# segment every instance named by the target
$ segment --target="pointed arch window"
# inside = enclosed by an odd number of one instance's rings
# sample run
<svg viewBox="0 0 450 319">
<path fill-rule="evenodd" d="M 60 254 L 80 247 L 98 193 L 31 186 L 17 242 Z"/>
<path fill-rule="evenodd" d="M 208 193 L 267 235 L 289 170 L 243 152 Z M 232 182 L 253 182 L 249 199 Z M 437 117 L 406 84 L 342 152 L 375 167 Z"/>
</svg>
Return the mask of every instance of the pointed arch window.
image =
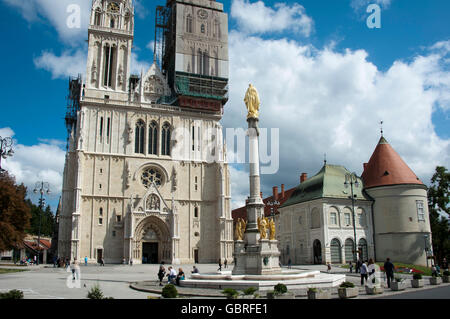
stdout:
<svg viewBox="0 0 450 319">
<path fill-rule="evenodd" d="M 110 28 L 115 28 L 115 19 L 113 18 L 111 18 L 110 23 Z"/>
<path fill-rule="evenodd" d="M 206 31 L 205 24 L 202 24 L 201 27 L 201 33 L 205 33 Z"/>
<path fill-rule="evenodd" d="M 189 14 L 186 19 L 186 32 L 191 33 L 192 33 L 192 27 L 193 23 L 192 16 Z"/>
<path fill-rule="evenodd" d="M 100 8 L 98 8 L 95 10 L 94 25 L 99 26 L 101 25 L 101 12 Z"/>
<path fill-rule="evenodd" d="M 104 48 L 104 61 L 105 59 L 104 68 L 104 86 L 108 87 L 112 87 L 113 69 L 113 64 L 115 57 L 115 48 L 107 44 Z"/>
<path fill-rule="evenodd" d="M 162 128 L 162 132 L 161 151 L 161 155 L 166 155 L 170 156 L 171 155 L 170 144 L 171 136 L 171 132 L 170 125 L 167 123 L 165 123 Z"/>
<path fill-rule="evenodd" d="M 202 57 L 203 61 L 202 65 L 203 67 L 202 74 L 205 75 L 209 75 L 209 55 L 207 51 L 204 51 Z"/>
<path fill-rule="evenodd" d="M 157 148 L 158 132 L 157 123 L 154 121 L 153 120 L 149 126 L 149 130 L 148 147 L 148 153 L 150 154 L 157 155 Z"/>
<path fill-rule="evenodd" d="M 144 154 L 144 145 L 145 127 L 145 123 L 141 120 L 140 120 L 136 123 L 135 132 L 135 153 Z"/>
</svg>

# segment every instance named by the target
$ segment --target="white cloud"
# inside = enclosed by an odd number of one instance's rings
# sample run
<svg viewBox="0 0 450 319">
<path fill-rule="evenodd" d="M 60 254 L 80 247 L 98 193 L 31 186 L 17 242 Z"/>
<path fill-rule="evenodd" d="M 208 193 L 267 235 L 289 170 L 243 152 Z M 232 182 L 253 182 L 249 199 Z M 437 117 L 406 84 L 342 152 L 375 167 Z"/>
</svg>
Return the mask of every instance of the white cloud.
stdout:
<svg viewBox="0 0 450 319">
<path fill-rule="evenodd" d="M 48 182 L 52 193 L 51 198 L 56 199 L 60 196 L 62 188 L 62 181 L 65 157 L 65 151 L 60 146 L 65 142 L 55 140 L 44 142 L 31 146 L 27 146 L 19 143 L 15 139 L 13 147 L 14 155 L 2 160 L 2 167 L 15 177 L 17 183 L 23 183 L 28 189 L 28 195 L 32 197 L 32 192 L 35 186 L 36 182 L 43 181 Z M 10 128 L 0 128 L 0 135 L 10 136 L 13 137 L 15 132 Z"/>
<path fill-rule="evenodd" d="M 274 175 L 262 175 L 262 189 L 265 194 L 271 193 L 271 186 L 286 184 L 286 189 L 297 185 L 301 172 L 307 172 L 310 176 L 318 171 L 323 164 L 323 153 L 327 154 L 328 163 L 343 165 L 361 175 L 364 162 L 368 161 L 379 139 L 379 121 L 384 120 L 384 135 L 393 147 L 420 178 L 428 184 L 436 165 L 450 166 L 450 140 L 437 136 L 432 121 L 432 115 L 436 107 L 449 111 L 448 94 L 450 90 L 450 70 L 445 67 L 447 54 L 433 52 L 418 56 L 409 62 L 397 61 L 386 71 L 382 71 L 367 59 L 368 55 L 365 50 L 347 50 L 339 53 L 331 47 L 320 49 L 286 40 L 268 40 L 230 32 L 230 61 L 233 66 L 230 70 L 230 98 L 225 108 L 223 127 L 246 127 L 246 111 L 243 98 L 249 83 L 253 83 L 260 93 L 261 103 L 260 127 L 280 127 L 280 171 Z M 248 189 L 242 189 L 245 193 L 237 197 L 248 195 Z M 443 43 L 436 48 L 444 48 Z M 231 182 L 240 183 L 243 179 Z"/>
<path fill-rule="evenodd" d="M 61 56 L 56 56 L 53 52 L 47 51 L 43 51 L 41 55 L 33 60 L 36 68 L 43 69 L 51 73 L 53 79 L 66 79 L 70 76 L 76 76 L 80 74 L 84 75 L 86 71 L 87 50 L 78 50 L 74 52 L 68 51 L 64 51 Z"/>
<path fill-rule="evenodd" d="M 237 20 L 241 32 L 249 34 L 261 34 L 271 32 L 293 31 L 308 37 L 311 33 L 313 29 L 313 21 L 305 12 L 305 8 L 296 2 L 290 6 L 283 3 L 275 3 L 274 8 L 268 7 L 261 1 L 251 3 L 249 0 L 233 0 L 231 7 L 231 17 Z"/>
<path fill-rule="evenodd" d="M 239 165 L 235 164 L 229 166 L 230 176 L 231 201 L 232 209 L 238 208 L 244 206 L 245 206 L 245 201 L 248 196 L 249 192 L 249 177 L 247 172 Z"/>
<path fill-rule="evenodd" d="M 61 40 L 65 43 L 74 46 L 78 46 L 87 36 L 86 32 L 90 17 L 91 1 L 85 0 L 19 0 L 1 0 L 6 4 L 11 6 L 19 10 L 24 19 L 31 23 L 36 22 L 45 23 L 49 23 L 56 29 Z M 72 28 L 72 24 L 68 22 L 74 12 L 70 10 L 74 4 L 79 7 L 79 17 L 80 25 Z"/>
<path fill-rule="evenodd" d="M 393 0 L 352 0 L 350 5 L 355 11 L 364 8 L 362 9 L 366 9 L 368 5 L 373 4 L 377 4 L 383 9 L 387 9 L 390 5 L 392 1 Z"/>
</svg>

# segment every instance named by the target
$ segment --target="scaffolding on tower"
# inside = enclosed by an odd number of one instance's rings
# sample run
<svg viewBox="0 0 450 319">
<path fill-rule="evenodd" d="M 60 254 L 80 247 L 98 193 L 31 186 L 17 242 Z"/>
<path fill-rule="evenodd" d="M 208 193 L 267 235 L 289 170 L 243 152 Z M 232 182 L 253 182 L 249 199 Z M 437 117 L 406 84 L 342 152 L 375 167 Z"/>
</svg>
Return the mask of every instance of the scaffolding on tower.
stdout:
<svg viewBox="0 0 450 319">
<path fill-rule="evenodd" d="M 154 57 L 154 61 L 158 64 L 159 67 L 165 75 L 167 71 L 164 61 L 168 55 L 167 48 L 168 46 L 172 46 L 168 41 L 169 37 L 170 39 L 169 33 L 171 32 L 170 23 L 171 14 L 172 10 L 170 6 L 158 6 L 156 10 L 155 29 Z"/>
<path fill-rule="evenodd" d="M 77 113 L 80 109 L 80 104 L 82 89 L 82 78 L 80 73 L 77 78 L 73 77 L 69 77 L 69 95 L 66 97 L 67 103 L 65 119 L 66 127 L 68 135 L 67 138 L 66 150 L 69 151 L 69 142 L 71 134 L 76 135 Z"/>
</svg>

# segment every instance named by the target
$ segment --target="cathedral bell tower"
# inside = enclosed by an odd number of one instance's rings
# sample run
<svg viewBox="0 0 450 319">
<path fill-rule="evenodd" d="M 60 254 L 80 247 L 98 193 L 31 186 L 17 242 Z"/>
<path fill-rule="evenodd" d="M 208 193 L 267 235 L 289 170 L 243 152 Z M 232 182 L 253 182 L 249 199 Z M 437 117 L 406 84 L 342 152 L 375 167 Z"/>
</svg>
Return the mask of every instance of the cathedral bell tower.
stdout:
<svg viewBox="0 0 450 319">
<path fill-rule="evenodd" d="M 134 32 L 134 9 L 132 4 L 132 0 L 94 0 L 92 4 L 90 23 L 88 30 L 89 40 L 88 56 L 86 78 L 86 86 L 88 89 L 123 92 L 127 92 L 128 88 L 127 80 L 130 76 L 130 72 L 131 50 L 133 42 Z"/>
</svg>

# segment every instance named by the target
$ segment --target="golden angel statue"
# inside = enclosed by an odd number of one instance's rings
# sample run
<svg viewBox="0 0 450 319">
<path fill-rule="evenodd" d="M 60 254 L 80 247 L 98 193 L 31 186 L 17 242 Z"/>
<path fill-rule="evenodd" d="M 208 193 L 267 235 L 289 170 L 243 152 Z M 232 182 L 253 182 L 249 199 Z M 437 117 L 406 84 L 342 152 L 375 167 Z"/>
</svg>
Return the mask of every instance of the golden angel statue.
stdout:
<svg viewBox="0 0 450 319">
<path fill-rule="evenodd" d="M 259 116 L 260 101 L 258 93 L 255 87 L 251 84 L 249 84 L 249 87 L 245 95 L 244 101 L 246 105 L 248 112 L 247 118 L 258 118 Z"/>
<path fill-rule="evenodd" d="M 269 224 L 270 228 L 270 232 L 269 239 L 271 240 L 275 240 L 276 230 L 274 219 L 272 219 L 274 218 L 270 219 Z"/>
<path fill-rule="evenodd" d="M 246 226 L 246 221 L 241 218 L 238 218 L 238 220 L 236 224 L 236 240 L 243 240 Z"/>
<path fill-rule="evenodd" d="M 267 237 L 267 232 L 269 224 L 267 218 L 264 218 L 258 217 L 258 227 L 260 234 L 260 238 L 262 239 L 266 239 Z"/>
</svg>

